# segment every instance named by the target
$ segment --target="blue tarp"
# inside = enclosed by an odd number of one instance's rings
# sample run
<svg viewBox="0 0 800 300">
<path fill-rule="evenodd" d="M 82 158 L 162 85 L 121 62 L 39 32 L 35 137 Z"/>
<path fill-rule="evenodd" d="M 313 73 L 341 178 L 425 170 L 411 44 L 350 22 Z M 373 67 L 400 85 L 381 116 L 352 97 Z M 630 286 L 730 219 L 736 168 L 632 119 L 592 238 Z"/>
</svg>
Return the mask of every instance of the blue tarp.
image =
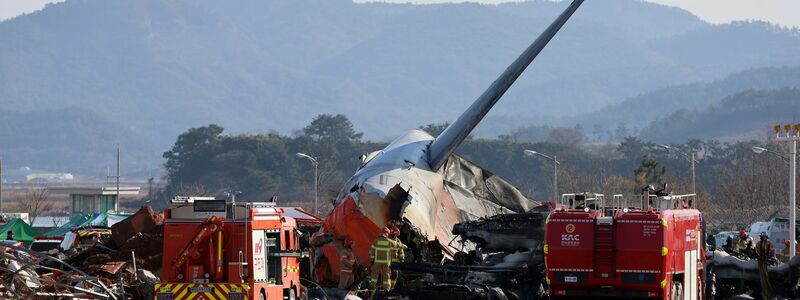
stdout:
<svg viewBox="0 0 800 300">
<path fill-rule="evenodd" d="M 73 228 L 92 225 L 93 226 L 110 226 L 130 216 L 130 214 L 100 213 L 96 213 L 89 215 L 79 214 L 72 218 L 70 221 L 63 225 L 44 234 L 46 236 L 62 236 L 68 232 Z"/>
<path fill-rule="evenodd" d="M 44 232 L 44 236 L 62 236 L 68 232 L 69 232 L 71 228 L 78 227 L 82 226 L 91 220 L 91 215 L 78 214 L 71 219 L 66 223 L 59 227 L 45 233 Z"/>
</svg>

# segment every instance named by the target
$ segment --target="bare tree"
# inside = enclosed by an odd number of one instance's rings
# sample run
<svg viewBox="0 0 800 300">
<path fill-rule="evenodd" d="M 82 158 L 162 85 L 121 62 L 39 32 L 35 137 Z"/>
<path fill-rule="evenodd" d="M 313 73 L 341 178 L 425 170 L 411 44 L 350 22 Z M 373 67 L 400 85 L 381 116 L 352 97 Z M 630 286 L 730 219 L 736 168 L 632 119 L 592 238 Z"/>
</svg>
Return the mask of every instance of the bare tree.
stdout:
<svg viewBox="0 0 800 300">
<path fill-rule="evenodd" d="M 553 128 L 550 132 L 549 136 L 551 140 L 555 143 L 568 146 L 577 146 L 581 144 L 585 141 L 585 137 L 582 132 L 571 128 Z"/>
<path fill-rule="evenodd" d="M 42 185 L 40 186 L 33 186 L 26 189 L 22 197 L 18 198 L 16 202 L 18 208 L 21 212 L 28 213 L 30 224 L 33 224 L 38 216 L 50 210 L 54 207 L 52 202 L 48 201 L 49 195 L 49 191 L 46 185 Z"/>
<path fill-rule="evenodd" d="M 53 214 L 54 218 L 52 218 L 52 227 L 58 227 L 62 225 L 67 222 L 68 222 L 69 216 L 67 212 L 69 211 L 69 206 L 65 206 L 63 207 L 55 209 L 58 210 Z"/>
<path fill-rule="evenodd" d="M 725 225 L 745 225 L 757 221 L 762 221 L 774 215 L 783 216 L 788 215 L 788 197 L 786 189 L 788 182 L 788 167 L 785 162 L 769 157 L 760 157 L 749 154 L 740 156 L 719 169 L 716 173 L 719 193 L 714 199 L 710 201 L 709 218 L 718 217 L 722 219 L 735 219 L 741 224 L 722 224 Z"/>
<path fill-rule="evenodd" d="M 180 183 L 176 189 L 175 194 L 181 196 L 211 196 L 212 192 L 205 185 L 199 184 L 188 184 Z"/>
<path fill-rule="evenodd" d="M 565 193 L 592 192 L 604 193 L 608 196 L 615 194 L 622 194 L 627 196 L 634 190 L 636 185 L 633 180 L 613 173 L 609 165 L 599 164 L 593 164 L 585 171 L 576 169 L 570 166 L 563 166 L 559 171 L 559 189 Z"/>
</svg>

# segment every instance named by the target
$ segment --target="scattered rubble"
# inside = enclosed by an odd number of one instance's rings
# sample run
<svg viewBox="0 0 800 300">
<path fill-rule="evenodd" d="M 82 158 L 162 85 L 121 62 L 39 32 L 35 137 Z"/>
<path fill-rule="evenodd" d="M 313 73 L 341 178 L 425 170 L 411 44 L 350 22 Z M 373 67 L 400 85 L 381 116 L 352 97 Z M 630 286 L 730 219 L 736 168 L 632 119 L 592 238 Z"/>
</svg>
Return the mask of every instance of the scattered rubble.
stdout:
<svg viewBox="0 0 800 300">
<path fill-rule="evenodd" d="M 112 235 L 114 243 L 119 246 L 123 246 L 128 240 L 137 235 L 144 232 L 149 232 L 156 227 L 163 224 L 164 219 L 162 214 L 154 211 L 152 207 L 148 206 L 144 206 L 133 215 L 127 218 L 123 221 L 115 224 L 111 226 Z"/>
<path fill-rule="evenodd" d="M 68 249 L 60 247 L 44 253 L 30 250 L 19 244 L 3 243 L 0 247 L 0 299 L 35 299 L 39 298 L 60 299 L 153 299 L 153 286 L 160 281 L 161 256 L 163 244 L 163 216 L 149 207 L 142 207 L 138 212 L 108 229 L 93 227 L 71 229 L 72 240 L 61 244 Z"/>
</svg>

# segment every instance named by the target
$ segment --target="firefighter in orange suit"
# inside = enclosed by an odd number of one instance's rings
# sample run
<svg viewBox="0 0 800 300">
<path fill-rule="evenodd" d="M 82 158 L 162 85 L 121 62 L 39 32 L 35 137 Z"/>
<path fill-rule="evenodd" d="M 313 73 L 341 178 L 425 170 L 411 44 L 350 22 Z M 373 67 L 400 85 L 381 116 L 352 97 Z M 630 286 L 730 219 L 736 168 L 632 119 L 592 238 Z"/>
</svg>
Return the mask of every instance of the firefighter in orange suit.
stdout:
<svg viewBox="0 0 800 300">
<path fill-rule="evenodd" d="M 353 270 L 356 260 L 355 256 L 352 250 L 353 241 L 347 238 L 343 243 L 343 248 L 339 251 L 340 257 L 340 268 L 339 281 L 338 288 L 342 289 L 349 288 L 353 285 L 354 279 Z"/>
<path fill-rule="evenodd" d="M 390 230 L 384 226 L 381 233 L 374 241 L 371 248 L 370 254 L 372 261 L 372 265 L 370 269 L 370 288 L 380 289 L 386 291 L 391 288 L 390 267 L 392 259 L 391 255 L 393 243 L 389 240 Z"/>
</svg>

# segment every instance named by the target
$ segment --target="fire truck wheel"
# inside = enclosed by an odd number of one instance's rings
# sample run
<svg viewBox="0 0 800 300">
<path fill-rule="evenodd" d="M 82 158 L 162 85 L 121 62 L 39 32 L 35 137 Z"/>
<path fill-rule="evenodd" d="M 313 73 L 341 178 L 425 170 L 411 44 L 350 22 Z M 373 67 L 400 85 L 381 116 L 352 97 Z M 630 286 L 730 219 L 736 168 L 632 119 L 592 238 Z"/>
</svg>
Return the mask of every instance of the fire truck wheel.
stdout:
<svg viewBox="0 0 800 300">
<path fill-rule="evenodd" d="M 673 282 L 672 286 L 671 299 L 675 300 L 684 298 L 683 297 L 682 292 L 682 286 L 681 282 Z"/>
<path fill-rule="evenodd" d="M 297 300 L 296 293 L 294 288 L 290 288 L 288 292 L 288 300 Z"/>
<path fill-rule="evenodd" d="M 259 294 L 259 300 L 266 300 L 266 297 L 263 289 L 262 289 Z"/>
</svg>

